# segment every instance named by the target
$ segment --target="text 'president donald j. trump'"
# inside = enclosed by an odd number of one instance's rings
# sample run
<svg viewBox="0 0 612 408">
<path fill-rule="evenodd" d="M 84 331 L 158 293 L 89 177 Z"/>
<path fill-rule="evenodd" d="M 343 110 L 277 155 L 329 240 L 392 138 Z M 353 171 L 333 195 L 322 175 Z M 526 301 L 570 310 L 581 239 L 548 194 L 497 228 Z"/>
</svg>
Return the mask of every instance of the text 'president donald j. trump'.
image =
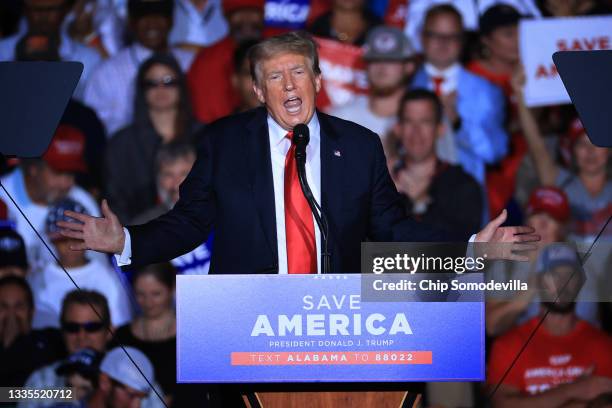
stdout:
<svg viewBox="0 0 612 408">
<path fill-rule="evenodd" d="M 315 111 L 315 98 L 321 87 L 321 76 L 315 42 L 302 33 L 290 33 L 268 39 L 254 46 L 249 54 L 255 93 L 265 107 L 221 119 L 206 127 L 202 136 L 203 147 L 193 168 L 180 188 L 180 199 L 171 211 L 143 225 L 123 227 L 104 201 L 102 205 L 104 217 L 98 218 L 66 212 L 80 222 L 60 222 L 64 235 L 81 241 L 73 246 L 74 250 L 91 249 L 115 254 L 120 264 L 136 266 L 170 260 L 195 248 L 214 230 L 215 237 L 210 273 L 316 273 L 321 270 L 321 235 L 299 185 L 291 130 L 298 124 L 307 124 L 311 140 L 307 147 L 306 176 L 315 198 L 321 204 L 329 224 L 329 251 L 331 255 L 331 272 L 359 272 L 360 246 L 361 241 L 430 241 L 444 238 L 431 229 L 406 218 L 397 192 L 388 172 L 380 138 L 364 127 Z M 528 227 L 500 227 L 506 218 L 504 212 L 476 235 L 475 240 L 485 242 L 524 242 L 538 239 Z"/>
</svg>

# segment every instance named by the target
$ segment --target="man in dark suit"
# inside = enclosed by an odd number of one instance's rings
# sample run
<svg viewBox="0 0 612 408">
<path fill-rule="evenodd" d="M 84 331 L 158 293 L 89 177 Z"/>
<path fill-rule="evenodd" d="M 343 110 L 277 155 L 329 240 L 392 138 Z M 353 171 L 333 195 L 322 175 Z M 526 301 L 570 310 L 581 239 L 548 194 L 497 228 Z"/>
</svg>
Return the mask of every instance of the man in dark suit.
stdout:
<svg viewBox="0 0 612 408">
<path fill-rule="evenodd" d="M 321 87 L 321 77 L 315 43 L 300 33 L 289 33 L 266 40 L 251 48 L 250 59 L 255 94 L 265 107 L 221 119 L 206 128 L 199 156 L 190 174 L 180 188 L 180 200 L 170 212 L 144 225 L 123 228 L 104 200 L 102 206 L 104 218 L 97 218 L 71 213 L 66 213 L 81 223 L 60 223 L 64 235 L 79 240 L 72 248 L 79 250 L 87 248 L 115 254 L 120 265 L 140 265 L 168 260 L 191 250 L 206 240 L 211 228 L 215 229 L 215 239 L 210 273 L 316 273 L 321 270 L 321 238 L 297 179 L 292 130 L 298 124 L 307 124 L 310 132 L 310 142 L 307 148 L 306 175 L 314 196 L 321 204 L 329 222 L 329 242 L 332 272 L 359 272 L 360 246 L 361 241 L 431 241 L 445 238 L 432 229 L 406 218 L 397 192 L 388 172 L 382 146 L 377 135 L 354 123 L 329 116 L 315 110 L 315 98 Z M 472 239 L 490 242 L 524 242 L 538 239 L 528 227 L 500 227 L 506 218 L 503 213 Z"/>
</svg>

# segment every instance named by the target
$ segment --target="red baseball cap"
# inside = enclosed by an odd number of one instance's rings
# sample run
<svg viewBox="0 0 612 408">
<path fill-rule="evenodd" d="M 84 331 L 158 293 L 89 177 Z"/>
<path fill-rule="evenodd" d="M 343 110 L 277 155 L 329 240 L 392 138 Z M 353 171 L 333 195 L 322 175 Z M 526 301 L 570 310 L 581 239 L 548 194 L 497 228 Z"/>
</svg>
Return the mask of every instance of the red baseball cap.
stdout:
<svg viewBox="0 0 612 408">
<path fill-rule="evenodd" d="M 49 147 L 42 158 L 52 169 L 62 172 L 87 172 L 87 166 L 83 158 L 85 147 L 85 137 L 80 129 L 64 124 L 60 124 L 55 133 Z"/>
<path fill-rule="evenodd" d="M 577 116 L 571 123 L 569 127 L 567 132 L 561 137 L 560 144 L 560 150 L 563 161 L 567 164 L 571 163 L 572 154 L 573 148 L 576 142 L 586 131 L 580 119 Z"/>
<path fill-rule="evenodd" d="M 223 8 L 224 14 L 228 15 L 237 10 L 245 8 L 254 8 L 259 9 L 262 11 L 264 10 L 264 6 L 265 0 L 223 0 Z"/>
<path fill-rule="evenodd" d="M 566 222 L 570 216 L 570 209 L 568 199 L 564 191 L 556 187 L 548 186 L 536 188 L 530 196 L 527 207 L 527 214 L 528 216 L 539 213 L 546 213 L 559 222 Z"/>
<path fill-rule="evenodd" d="M 8 210 L 7 206 L 3 200 L 1 198 L 0 201 L 0 222 L 8 219 Z"/>
</svg>

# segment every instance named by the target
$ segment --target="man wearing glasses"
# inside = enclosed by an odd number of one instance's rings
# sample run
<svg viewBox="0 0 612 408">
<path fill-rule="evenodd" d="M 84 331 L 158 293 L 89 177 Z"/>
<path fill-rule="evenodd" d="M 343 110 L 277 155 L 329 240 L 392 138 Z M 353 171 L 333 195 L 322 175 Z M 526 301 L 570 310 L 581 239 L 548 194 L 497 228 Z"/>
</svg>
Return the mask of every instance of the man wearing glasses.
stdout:
<svg viewBox="0 0 612 408">
<path fill-rule="evenodd" d="M 97 390 L 85 405 L 89 408 L 128 408 L 149 406 L 146 402 L 148 397 L 152 394 L 150 385 L 145 379 L 152 381 L 154 375 L 153 366 L 147 357 L 140 351 L 132 347 L 125 347 L 125 352 L 120 348 L 115 348 L 109 351 L 101 362 Z M 126 351 L 134 362 L 126 358 Z"/>
<path fill-rule="evenodd" d="M 425 59 L 424 65 L 416 74 L 412 84 L 412 88 L 425 88 L 434 91 L 443 103 L 446 124 L 454 140 L 454 151 L 446 152 L 445 161 L 459 164 L 485 188 L 485 165 L 497 162 L 507 154 L 508 137 L 503 126 L 505 107 L 503 94 L 499 88 L 483 79 L 467 71 L 460 63 L 464 32 L 461 14 L 451 5 L 444 4 L 430 8 L 425 17 L 422 34 L 422 42 Z"/>
<path fill-rule="evenodd" d="M 74 290 L 66 295 L 62 303 L 60 321 L 62 337 L 67 353 L 71 355 L 84 348 L 88 348 L 98 352 L 105 352 L 107 344 L 111 338 L 111 334 L 104 328 L 110 326 L 110 312 L 106 298 L 98 292 L 85 290 L 81 291 Z M 24 386 L 28 388 L 37 389 L 48 387 L 64 387 L 65 379 L 57 374 L 56 370 L 64 360 L 60 360 L 34 371 L 28 378 Z M 18 407 L 42 407 L 52 405 L 54 401 L 49 401 L 46 406 L 44 400 L 31 400 L 18 403 Z M 95 312 L 90 305 L 93 305 L 99 316 Z"/>
<path fill-rule="evenodd" d="M 104 353 L 112 336 L 109 330 L 111 319 L 109 308 L 105 297 L 96 291 L 80 290 L 74 290 L 66 295 L 63 301 L 60 318 L 62 336 L 67 353 L 71 355 L 80 350 L 87 348 L 95 351 Z M 57 374 L 56 369 L 63 363 L 62 359 L 33 372 L 27 380 L 24 387 L 33 389 L 63 387 L 66 382 L 64 377 Z M 31 400 L 18 403 L 18 408 L 38 408 L 52 406 L 55 402 L 51 400 Z M 154 393 L 148 393 L 141 404 L 141 408 L 164 407 Z M 157 389 L 162 390 L 154 381 L 153 374 L 145 376 Z M 135 355 L 132 351 L 128 351 L 131 357 Z"/>
</svg>

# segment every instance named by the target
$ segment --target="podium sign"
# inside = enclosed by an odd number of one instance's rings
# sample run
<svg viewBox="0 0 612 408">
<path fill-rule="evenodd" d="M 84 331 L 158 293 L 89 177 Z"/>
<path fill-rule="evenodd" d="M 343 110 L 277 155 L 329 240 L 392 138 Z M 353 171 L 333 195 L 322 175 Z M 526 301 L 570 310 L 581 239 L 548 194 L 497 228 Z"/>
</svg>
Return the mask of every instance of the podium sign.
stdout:
<svg viewBox="0 0 612 408">
<path fill-rule="evenodd" d="M 177 382 L 214 383 L 237 382 L 251 383 L 310 382 L 479 381 L 484 380 L 484 303 L 477 302 L 361 302 L 361 274 L 338 275 L 233 275 L 177 276 Z"/>
</svg>

